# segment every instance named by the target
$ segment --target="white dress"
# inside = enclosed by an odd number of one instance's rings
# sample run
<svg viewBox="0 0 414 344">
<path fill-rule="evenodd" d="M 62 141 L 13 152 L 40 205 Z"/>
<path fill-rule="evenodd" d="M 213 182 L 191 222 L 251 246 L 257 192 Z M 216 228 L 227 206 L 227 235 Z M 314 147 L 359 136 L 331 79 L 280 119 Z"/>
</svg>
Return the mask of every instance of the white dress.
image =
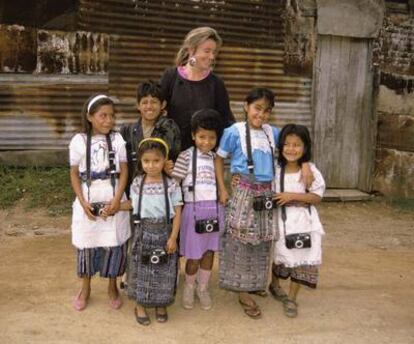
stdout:
<svg viewBox="0 0 414 344">
<path fill-rule="evenodd" d="M 77 197 L 73 203 L 72 224 L 72 242 L 75 247 L 79 249 L 99 247 L 113 247 L 121 245 L 127 241 L 131 233 L 130 228 L 129 211 L 118 211 L 114 216 L 110 216 L 105 220 L 99 217 L 94 221 L 89 220 L 84 211 Z M 91 142 L 91 172 L 103 172 L 109 168 L 108 151 L 105 135 L 93 135 Z M 113 188 L 109 179 L 101 180 L 92 180 L 88 196 L 88 189 L 86 183 L 81 183 L 84 198 L 90 203 L 97 202 L 109 202 L 113 197 Z M 70 166 L 79 166 L 79 173 L 86 172 L 86 134 L 76 134 L 72 139 L 69 145 L 70 161 Z M 119 133 L 112 133 L 111 136 L 112 147 L 115 152 L 115 164 L 117 172 L 120 172 L 119 162 L 127 162 L 125 146 L 125 142 Z M 125 193 L 122 198 L 122 201 L 126 200 Z M 116 187 L 119 185 L 117 179 Z"/>
<path fill-rule="evenodd" d="M 321 224 L 316 207 L 310 205 L 310 212 L 308 207 L 300 207 L 290 206 L 286 207 L 287 220 L 284 225 L 280 209 L 278 209 L 278 217 L 280 237 L 275 246 L 274 253 L 274 264 L 283 264 L 287 267 L 291 268 L 306 265 L 320 265 L 322 261 L 321 246 L 321 241 L 322 237 L 325 233 Z M 287 249 L 285 243 L 285 234 L 301 233 L 304 232 L 311 232 L 311 248 L 297 249 Z M 305 193 L 305 186 L 300 181 L 301 172 L 285 174 L 284 191 L 295 193 Z M 315 179 L 308 191 L 322 197 L 325 190 L 325 183 L 322 175 L 314 164 L 310 164 L 311 170 Z M 276 167 L 276 192 L 280 193 L 280 167 Z"/>
</svg>

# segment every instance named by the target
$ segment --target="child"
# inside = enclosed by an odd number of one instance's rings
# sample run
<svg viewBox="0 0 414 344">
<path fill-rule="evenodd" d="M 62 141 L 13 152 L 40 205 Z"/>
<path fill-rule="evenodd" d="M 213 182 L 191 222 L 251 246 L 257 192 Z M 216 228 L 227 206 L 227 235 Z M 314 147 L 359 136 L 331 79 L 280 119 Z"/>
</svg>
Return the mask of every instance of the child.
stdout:
<svg viewBox="0 0 414 344">
<path fill-rule="evenodd" d="M 320 172 L 314 165 L 310 164 L 315 179 L 308 191 L 299 181 L 299 176 L 302 164 L 311 161 L 311 142 L 308 129 L 303 125 L 288 124 L 282 130 L 280 136 L 278 166 L 276 172 L 276 189 L 277 193 L 274 198 L 280 207 L 278 217 L 280 231 L 281 235 L 275 246 L 272 280 L 269 290 L 276 300 L 283 302 L 285 316 L 296 317 L 298 312 L 296 300 L 301 284 L 316 289 L 318 275 L 318 268 L 321 263 L 321 238 L 324 232 L 316 209 L 313 205 L 321 201 L 325 188 L 325 182 Z M 290 276 L 291 280 L 288 296 L 280 286 L 279 278 L 286 279 Z M 301 233 L 301 237 L 297 237 L 297 233 Z"/>
<path fill-rule="evenodd" d="M 164 166 L 167 160 L 169 150 L 167 144 L 161 138 L 148 138 L 141 141 L 138 148 L 139 171 L 143 172 L 134 179 L 131 188 L 131 199 L 136 226 L 131 244 L 131 251 L 128 261 L 129 266 L 127 274 L 127 290 L 128 296 L 136 301 L 135 316 L 138 323 L 142 325 L 150 325 L 150 319 L 146 311 L 146 307 L 155 307 L 156 318 L 157 322 L 166 322 L 168 318 L 166 307 L 174 302 L 177 274 L 178 255 L 176 251 L 176 242 L 179 231 L 182 200 L 181 190 L 178 184 L 163 173 Z"/>
<path fill-rule="evenodd" d="M 122 302 L 116 284 L 116 278 L 124 273 L 126 260 L 126 242 L 130 235 L 129 213 L 125 211 L 118 211 L 121 200 L 125 199 L 124 191 L 127 180 L 127 169 L 125 143 L 120 134 L 112 131 L 114 123 L 114 108 L 112 100 L 105 95 L 97 95 L 88 99 L 83 108 L 84 133 L 76 134 L 72 139 L 69 146 L 71 167 L 70 172 L 71 183 L 76 196 L 73 206 L 72 225 L 72 243 L 77 249 L 77 274 L 82 280 L 82 287 L 73 302 L 74 309 L 80 311 L 86 308 L 91 289 L 91 277 L 99 270 L 101 277 L 109 278 L 108 291 L 111 309 L 120 309 Z"/>
<path fill-rule="evenodd" d="M 233 190 L 233 194 L 226 215 L 226 230 L 220 242 L 220 287 L 239 292 L 239 301 L 244 310 L 245 314 L 252 318 L 256 319 L 261 317 L 261 310 L 251 297 L 248 292 L 265 290 L 267 283 L 270 264 L 270 252 L 273 240 L 278 237 L 278 232 L 275 206 L 272 201 L 272 192 L 271 183 L 275 176 L 274 153 L 279 133 L 278 129 L 267 124 L 270 115 L 274 104 L 274 95 L 272 91 L 266 88 L 255 88 L 245 97 L 244 108 L 246 115 L 246 122 L 237 123 L 226 129 L 220 142 L 216 160 L 217 181 L 219 188 L 220 202 L 225 203 L 228 197 L 224 181 L 224 168 L 223 159 L 230 156 L 231 161 L 230 170 L 233 176 L 238 174 L 238 185 Z"/>
<path fill-rule="evenodd" d="M 213 306 L 208 289 L 208 283 L 213 265 L 214 253 L 219 248 L 219 230 L 224 230 L 224 209 L 218 203 L 214 161 L 215 155 L 212 151 L 215 147 L 220 133 L 220 116 L 217 111 L 210 109 L 196 111 L 191 120 L 192 137 L 195 145 L 180 153 L 171 176 L 182 181 L 182 185 L 185 202 L 180 232 L 180 254 L 187 258 L 185 281 L 182 304 L 185 309 L 192 309 L 194 304 L 194 295 L 195 289 L 202 309 L 208 310 Z M 195 286 L 196 278 L 198 283 L 197 288 Z M 211 220 L 208 224 L 205 220 Z"/>
<path fill-rule="evenodd" d="M 126 143 L 128 161 L 129 181 L 128 179 L 127 193 L 129 196 L 129 188 L 136 171 L 137 164 L 136 155 L 138 145 L 142 139 L 150 137 L 158 137 L 164 140 L 170 148 L 168 160 L 166 163 L 166 172 L 170 174 L 172 172 L 173 164 L 181 150 L 181 135 L 177 125 L 171 118 L 166 118 L 163 114 L 166 104 L 159 85 L 150 80 L 139 84 L 137 91 L 137 108 L 140 115 L 136 123 L 128 125 L 122 127 L 120 131 Z"/>
</svg>

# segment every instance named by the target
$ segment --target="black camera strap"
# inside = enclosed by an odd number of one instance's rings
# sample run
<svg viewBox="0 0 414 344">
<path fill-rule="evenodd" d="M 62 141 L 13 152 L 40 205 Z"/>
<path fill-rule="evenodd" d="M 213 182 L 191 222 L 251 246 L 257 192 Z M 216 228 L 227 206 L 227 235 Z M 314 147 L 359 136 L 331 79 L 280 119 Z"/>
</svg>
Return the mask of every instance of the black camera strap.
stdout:
<svg viewBox="0 0 414 344">
<path fill-rule="evenodd" d="M 193 209 L 194 219 L 195 223 L 197 221 L 196 217 L 195 206 L 196 199 L 195 198 L 196 178 L 197 174 L 197 149 L 194 145 L 193 147 L 192 164 L 192 186 L 189 187 L 189 190 L 191 190 L 193 195 Z M 219 218 L 218 207 L 218 191 L 217 182 L 216 185 L 216 209 L 217 219 Z"/>
<path fill-rule="evenodd" d="M 115 153 L 112 149 L 112 144 L 109 132 L 108 134 L 105 135 L 108 149 L 109 169 L 111 183 L 113 190 L 113 196 L 115 195 L 116 177 L 117 174 L 115 162 Z M 90 201 L 90 187 L 92 182 L 91 175 L 91 146 L 92 136 L 90 130 L 87 134 L 86 149 L 86 183 L 88 191 L 88 204 Z"/>
<path fill-rule="evenodd" d="M 167 224 L 171 224 L 170 207 L 170 205 L 168 195 L 168 183 L 166 175 L 162 172 L 163 185 L 164 189 L 165 201 L 166 210 Z M 140 185 L 139 191 L 138 206 L 136 218 L 138 224 L 141 220 L 141 212 L 142 200 L 144 184 L 145 184 L 146 174 L 144 174 Z"/>
<path fill-rule="evenodd" d="M 245 122 L 246 134 L 246 140 L 247 158 L 247 162 L 249 174 L 254 175 L 254 163 L 252 154 L 252 150 L 251 137 L 250 127 L 247 121 Z M 271 143 L 271 141 L 267 133 L 262 129 L 266 137 L 270 147 L 272 162 L 272 169 L 273 177 L 275 176 L 274 155 L 274 149 Z"/>
</svg>

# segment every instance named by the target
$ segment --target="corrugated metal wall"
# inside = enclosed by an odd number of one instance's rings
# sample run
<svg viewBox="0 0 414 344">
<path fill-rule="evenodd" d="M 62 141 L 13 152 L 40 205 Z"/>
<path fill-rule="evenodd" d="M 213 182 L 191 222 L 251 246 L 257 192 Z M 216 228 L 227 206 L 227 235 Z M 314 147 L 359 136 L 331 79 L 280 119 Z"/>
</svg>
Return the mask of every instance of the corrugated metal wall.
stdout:
<svg viewBox="0 0 414 344">
<path fill-rule="evenodd" d="M 277 92 L 277 103 L 272 122 L 279 125 L 294 121 L 311 126 L 310 100 L 311 96 L 311 82 L 309 78 L 287 76 L 284 72 L 283 59 L 284 50 L 283 37 L 282 0 L 236 0 L 228 1 L 206 0 L 202 1 L 184 0 L 159 1 L 127 0 L 79 0 L 79 27 L 83 31 L 71 32 L 51 32 L 21 27 L 5 28 L 0 35 L 0 45 L 11 49 L 0 49 L 0 55 L 6 53 L 13 59 L 1 59 L 0 88 L 0 150 L 66 148 L 70 138 L 80 127 L 80 113 L 83 102 L 93 93 L 109 91 L 110 95 L 118 98 L 118 124 L 134 121 L 137 115 L 135 108 L 135 92 L 137 84 L 148 78 L 158 79 L 164 70 L 173 65 L 174 56 L 185 34 L 194 27 L 208 25 L 217 29 L 224 40 L 224 45 L 219 56 L 216 71 L 224 80 L 229 92 L 232 109 L 238 118 L 242 118 L 242 99 L 253 86 L 268 86 Z M 33 43 L 28 50 L 23 41 L 28 39 Z M 19 31 L 20 42 L 13 30 Z"/>
<path fill-rule="evenodd" d="M 148 78 L 158 80 L 165 69 L 173 65 L 174 57 L 186 33 L 194 27 L 208 25 L 218 30 L 225 43 L 218 57 L 216 73 L 223 78 L 229 92 L 232 109 L 238 118 L 243 118 L 242 101 L 249 90 L 255 86 L 269 86 L 277 93 L 277 103 L 272 122 L 279 125 L 294 121 L 299 122 L 311 127 L 310 99 L 311 95 L 311 79 L 307 78 L 287 76 L 284 72 L 283 59 L 284 49 L 283 38 L 282 1 L 256 0 L 214 1 L 210 0 L 200 1 L 154 1 L 102 0 L 96 1 L 80 0 L 80 25 L 82 29 L 111 33 L 109 65 L 109 84 L 110 93 L 117 96 L 120 102 L 121 123 L 131 121 L 137 117 L 135 106 L 135 92 L 137 84 Z M 111 26 L 106 25 L 110 20 Z"/>
</svg>

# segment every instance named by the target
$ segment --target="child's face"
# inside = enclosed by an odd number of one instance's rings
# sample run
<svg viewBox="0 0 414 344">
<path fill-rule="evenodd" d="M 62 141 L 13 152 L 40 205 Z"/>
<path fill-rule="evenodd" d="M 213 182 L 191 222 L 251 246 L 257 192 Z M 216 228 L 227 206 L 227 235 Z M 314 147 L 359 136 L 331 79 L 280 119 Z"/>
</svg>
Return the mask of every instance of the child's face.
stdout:
<svg viewBox="0 0 414 344">
<path fill-rule="evenodd" d="M 192 137 L 195 142 L 195 145 L 201 152 L 206 153 L 210 151 L 216 146 L 217 140 L 217 135 L 215 131 L 213 130 L 207 130 L 202 128 L 198 128 L 195 134 L 193 132 Z"/>
<path fill-rule="evenodd" d="M 249 104 L 245 103 L 244 105 L 244 109 L 247 115 L 247 120 L 250 126 L 255 129 L 261 129 L 262 125 L 268 122 L 270 114 L 273 109 L 269 106 L 269 102 L 265 98 L 261 98 Z"/>
<path fill-rule="evenodd" d="M 141 161 L 142 167 L 144 171 L 148 176 L 152 176 L 155 177 L 160 175 L 164 167 L 164 166 L 166 159 L 160 151 L 153 149 L 151 150 L 146 151 L 142 154 Z"/>
<path fill-rule="evenodd" d="M 137 108 L 140 113 L 142 118 L 146 121 L 153 122 L 155 122 L 165 107 L 166 103 L 165 101 L 161 102 L 158 98 L 148 95 L 148 96 L 141 98 L 139 102 L 137 104 Z"/>
<path fill-rule="evenodd" d="M 114 125 L 115 119 L 113 106 L 108 104 L 109 105 L 104 105 L 100 106 L 98 110 L 95 113 L 87 115 L 87 120 L 91 123 L 92 127 L 92 133 L 96 135 L 97 134 L 101 134 L 105 135 L 110 132 Z"/>
<path fill-rule="evenodd" d="M 292 135 L 287 135 L 286 138 L 285 142 L 283 146 L 283 153 L 282 151 L 283 156 L 286 160 L 288 163 L 292 163 L 296 162 L 303 156 L 304 152 L 304 144 L 300 137 L 294 134 L 290 134 Z"/>
<path fill-rule="evenodd" d="M 190 51 L 190 57 L 196 57 L 196 63 L 195 67 L 201 70 L 205 71 L 209 71 L 212 67 L 214 63 L 217 53 L 217 45 L 215 41 L 211 39 L 209 39 L 197 46 L 197 48 Z"/>
</svg>

